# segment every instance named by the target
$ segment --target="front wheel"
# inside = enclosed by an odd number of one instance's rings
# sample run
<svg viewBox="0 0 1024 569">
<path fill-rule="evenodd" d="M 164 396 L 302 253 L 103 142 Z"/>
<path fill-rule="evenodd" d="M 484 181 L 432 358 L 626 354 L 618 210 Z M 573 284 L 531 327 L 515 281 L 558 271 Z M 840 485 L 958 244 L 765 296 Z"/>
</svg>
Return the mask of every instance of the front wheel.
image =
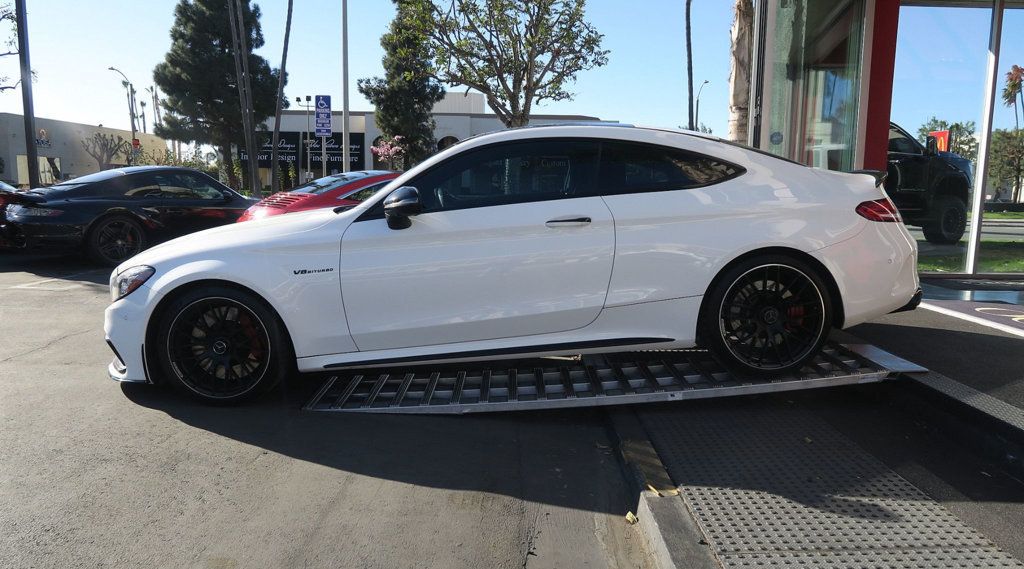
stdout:
<svg viewBox="0 0 1024 569">
<path fill-rule="evenodd" d="M 765 256 L 748 260 L 729 269 L 716 284 L 705 304 L 700 323 L 702 342 L 728 364 L 743 372 L 758 374 L 771 373 L 784 373 L 797 370 L 818 353 L 831 330 L 832 301 L 827 288 L 815 269 L 798 260 L 783 256 Z"/>
<path fill-rule="evenodd" d="M 187 292 L 174 300 L 159 317 L 155 345 L 160 374 L 174 387 L 189 395 L 208 402 L 231 403 L 257 396 L 272 389 L 290 370 L 290 352 L 283 327 L 275 315 L 260 299 L 246 292 L 227 287 L 208 287 Z"/>
<path fill-rule="evenodd" d="M 961 240 L 966 230 L 967 221 L 966 208 L 964 201 L 957 197 L 947 195 L 936 197 L 932 205 L 931 218 L 924 223 L 922 227 L 923 233 L 927 241 L 934 244 L 955 244 Z"/>
</svg>

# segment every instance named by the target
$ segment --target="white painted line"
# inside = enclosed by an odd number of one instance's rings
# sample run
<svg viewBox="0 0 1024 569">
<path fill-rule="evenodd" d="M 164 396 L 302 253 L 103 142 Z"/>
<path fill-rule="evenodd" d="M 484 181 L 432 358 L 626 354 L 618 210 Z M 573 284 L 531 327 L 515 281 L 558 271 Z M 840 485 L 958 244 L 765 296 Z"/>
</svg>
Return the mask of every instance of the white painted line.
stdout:
<svg viewBox="0 0 1024 569">
<path fill-rule="evenodd" d="M 80 286 L 80 283 L 74 283 L 70 285 L 61 287 L 40 287 L 40 285 L 53 282 L 63 282 L 68 279 L 97 272 L 97 270 L 89 270 L 70 274 L 59 277 L 44 279 L 23 284 L 7 287 L 10 289 L 33 289 L 55 291 L 69 290 Z"/>
<path fill-rule="evenodd" d="M 976 324 L 998 330 L 1005 333 L 1024 338 L 1024 330 L 1010 326 L 997 323 L 985 319 L 924 302 L 922 302 L 919 307 Z"/>
</svg>

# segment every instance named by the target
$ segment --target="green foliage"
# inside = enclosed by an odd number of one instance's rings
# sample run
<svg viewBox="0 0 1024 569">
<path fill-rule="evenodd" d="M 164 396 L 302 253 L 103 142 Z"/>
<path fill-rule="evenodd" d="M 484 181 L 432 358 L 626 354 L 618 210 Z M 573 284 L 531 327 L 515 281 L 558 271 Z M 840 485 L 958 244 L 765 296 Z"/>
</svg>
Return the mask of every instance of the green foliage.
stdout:
<svg viewBox="0 0 1024 569">
<path fill-rule="evenodd" d="M 954 122 L 952 123 L 933 117 L 918 129 L 918 139 L 923 145 L 929 132 L 946 130 L 950 130 L 950 139 L 949 150 L 969 160 L 973 163 L 977 162 L 978 148 L 978 142 L 974 135 L 976 126 L 974 121 Z"/>
<path fill-rule="evenodd" d="M 419 0 L 408 4 L 417 8 L 410 21 L 430 38 L 439 80 L 451 86 L 462 85 L 482 92 L 491 108 L 507 127 L 528 125 L 533 105 L 545 101 L 571 100 L 573 94 L 567 89 L 579 72 L 607 64 L 608 51 L 600 49 L 603 36 L 584 18 L 585 0 Z"/>
<path fill-rule="evenodd" d="M 1001 197 L 1015 201 L 1019 200 L 1021 189 L 1024 184 L 1024 129 L 1017 129 L 1009 130 L 997 129 L 992 132 L 989 159 L 989 188 L 993 194 L 997 191 L 1001 191 Z"/>
<path fill-rule="evenodd" d="M 378 126 L 387 138 L 402 137 L 405 153 L 403 158 L 405 170 L 431 155 L 436 149 L 433 136 L 434 124 L 431 114 L 432 106 L 444 97 L 444 88 L 433 78 L 434 70 L 431 60 L 429 40 L 416 23 L 418 2 L 414 0 L 394 0 L 398 11 L 388 30 L 380 39 L 385 52 L 383 63 L 385 74 L 384 79 L 376 77 L 358 80 L 359 90 L 376 108 L 375 119 Z"/>
<path fill-rule="evenodd" d="M 180 0 L 175 9 L 175 21 L 170 33 L 172 44 L 163 61 L 154 68 L 154 81 L 164 94 L 163 104 L 166 110 L 162 124 L 154 128 L 155 134 L 168 139 L 214 145 L 220 150 L 223 159 L 230 161 L 230 144 L 243 142 L 242 120 L 226 0 Z M 274 114 L 278 70 L 272 70 L 266 59 L 253 53 L 265 43 L 258 18 L 261 14 L 259 7 L 248 0 L 243 0 L 243 18 L 247 32 L 250 51 L 249 63 L 253 96 L 253 107 L 257 124 Z"/>
</svg>

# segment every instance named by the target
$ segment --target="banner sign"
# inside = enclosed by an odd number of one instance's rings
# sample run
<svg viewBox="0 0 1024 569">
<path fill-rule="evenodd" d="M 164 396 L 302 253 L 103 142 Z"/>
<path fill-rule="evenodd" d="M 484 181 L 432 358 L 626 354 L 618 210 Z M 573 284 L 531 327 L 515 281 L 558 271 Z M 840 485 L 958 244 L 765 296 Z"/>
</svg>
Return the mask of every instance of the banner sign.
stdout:
<svg viewBox="0 0 1024 569">
<path fill-rule="evenodd" d="M 941 131 L 937 131 L 929 132 L 929 136 L 936 138 L 936 150 L 942 152 L 949 152 L 949 146 L 950 130 L 943 130 Z"/>
<path fill-rule="evenodd" d="M 280 162 L 292 164 L 296 170 L 301 166 L 295 164 L 299 153 L 300 132 L 281 132 L 279 136 L 278 154 Z M 309 133 L 308 138 L 303 137 L 309 150 L 304 147 L 301 154 L 302 158 L 301 168 L 305 170 L 308 154 L 308 161 L 315 176 L 319 177 L 321 170 L 321 137 L 313 138 L 313 133 Z M 327 160 L 327 173 L 342 172 L 341 133 L 333 133 L 326 138 Z M 364 147 L 365 133 L 350 133 L 350 170 L 365 170 Z M 272 148 L 270 133 L 257 133 L 257 142 L 264 142 L 257 157 L 257 163 L 260 168 L 270 168 Z M 242 163 L 247 162 L 248 156 L 243 148 L 239 148 L 237 157 Z"/>
</svg>

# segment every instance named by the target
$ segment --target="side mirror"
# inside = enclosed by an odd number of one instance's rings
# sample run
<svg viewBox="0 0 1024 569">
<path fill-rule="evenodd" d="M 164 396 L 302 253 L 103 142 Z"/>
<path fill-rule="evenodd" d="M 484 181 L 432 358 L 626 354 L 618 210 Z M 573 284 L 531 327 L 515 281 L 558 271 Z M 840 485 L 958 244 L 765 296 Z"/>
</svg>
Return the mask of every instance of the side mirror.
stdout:
<svg viewBox="0 0 1024 569">
<path fill-rule="evenodd" d="M 926 155 L 937 155 L 937 139 L 933 136 L 927 136 L 926 141 Z"/>
<path fill-rule="evenodd" d="M 384 200 L 384 212 L 389 228 L 394 229 L 407 229 L 411 224 L 409 217 L 417 215 L 422 212 L 422 206 L 417 188 L 409 186 L 403 186 L 391 192 Z"/>
</svg>

